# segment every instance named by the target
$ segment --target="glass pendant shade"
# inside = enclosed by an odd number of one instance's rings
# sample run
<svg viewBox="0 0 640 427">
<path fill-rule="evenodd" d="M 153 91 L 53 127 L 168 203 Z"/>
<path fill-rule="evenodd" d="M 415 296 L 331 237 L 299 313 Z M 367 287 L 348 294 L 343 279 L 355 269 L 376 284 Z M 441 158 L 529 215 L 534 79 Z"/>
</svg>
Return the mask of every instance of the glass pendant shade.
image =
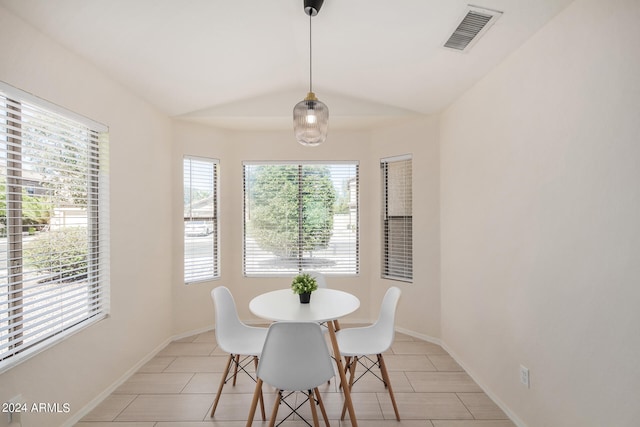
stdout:
<svg viewBox="0 0 640 427">
<path fill-rule="evenodd" d="M 326 138 L 328 129 L 328 120 L 329 114 L 327 106 L 316 98 L 314 92 L 309 92 L 306 98 L 302 101 L 296 104 L 293 111 L 294 130 L 296 139 L 300 144 L 307 146 L 316 146 L 324 142 Z"/>
</svg>

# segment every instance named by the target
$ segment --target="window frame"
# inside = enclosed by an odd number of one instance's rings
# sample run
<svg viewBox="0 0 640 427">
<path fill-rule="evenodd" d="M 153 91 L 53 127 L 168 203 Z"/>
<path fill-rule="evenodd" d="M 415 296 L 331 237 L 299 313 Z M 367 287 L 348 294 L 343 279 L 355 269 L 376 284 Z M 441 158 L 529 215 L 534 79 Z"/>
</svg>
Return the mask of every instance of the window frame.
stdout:
<svg viewBox="0 0 640 427">
<path fill-rule="evenodd" d="M 242 161 L 243 187 L 243 240 L 242 267 L 243 277 L 253 278 L 258 277 L 287 277 L 307 271 L 318 271 L 325 275 L 351 277 L 357 277 L 360 273 L 360 228 L 359 224 L 360 220 L 360 190 L 359 186 L 360 178 L 360 161 L 340 160 L 323 161 L 307 160 L 276 160 L 272 161 L 268 160 L 260 160 L 256 161 Z M 354 224 L 355 230 L 354 245 L 353 271 L 348 272 L 342 271 L 329 271 L 325 268 L 317 268 L 304 265 L 302 259 L 298 259 L 298 263 L 295 273 L 293 268 L 288 271 L 277 271 L 247 272 L 247 238 L 248 234 L 247 225 L 248 205 L 247 184 L 247 166 L 296 166 L 300 167 L 309 166 L 339 166 L 349 165 L 355 167 L 355 176 L 351 179 L 355 179 L 354 190 L 355 188 L 355 198 L 348 198 L 347 204 L 355 204 Z M 298 194 L 301 195 L 301 181 L 298 181 L 299 189 Z M 352 195 L 348 191 L 347 195 Z M 300 220 L 304 216 L 299 216 Z"/>
<path fill-rule="evenodd" d="M 6 154 L 6 168 L 0 170 L 0 175 L 6 179 L 6 203 L 5 207 L 7 244 L 7 271 L 6 285 L 0 285 L 0 295 L 5 299 L 0 308 L 0 340 L 0 373 L 4 372 L 65 339 L 71 335 L 108 317 L 110 312 L 109 291 L 110 286 L 109 269 L 110 247 L 109 222 L 109 206 L 108 127 L 0 81 L 0 109 L 5 112 L 0 118 L 0 146 Z M 50 154 L 45 147 L 65 144 L 85 150 L 87 156 L 79 170 L 86 179 L 81 190 L 85 197 L 84 202 L 79 204 L 79 212 L 85 211 L 79 222 L 86 221 L 85 233 L 81 224 L 75 227 L 87 245 L 85 268 L 60 257 L 62 253 L 56 250 L 44 252 L 47 262 L 63 262 L 71 277 L 63 282 L 64 272 L 59 272 L 57 276 L 50 271 L 35 268 L 25 258 L 28 248 L 22 246 L 29 239 L 24 234 L 23 216 L 33 210 L 24 196 L 34 196 L 52 175 L 42 175 L 40 184 L 24 176 L 31 164 L 48 168 L 67 177 L 76 172 L 65 162 L 46 160 Z M 49 214 L 70 202 L 53 194 L 40 195 L 38 204 L 44 198 Z M 35 136 L 29 132 L 48 126 L 58 131 Z M 67 183 L 61 186 L 62 191 L 78 190 Z M 48 292 L 41 290 L 48 283 L 54 283 Z M 60 230 L 69 229 L 69 226 L 60 226 Z M 45 283 L 41 277 L 49 277 Z"/>
<path fill-rule="evenodd" d="M 189 155 L 184 155 L 182 163 L 183 165 L 183 201 L 186 200 L 186 194 L 185 169 L 187 161 L 192 162 L 200 162 L 213 165 L 213 173 L 210 177 L 212 181 L 212 194 L 213 208 L 211 216 L 196 216 L 183 214 L 183 282 L 187 285 L 221 279 L 220 248 L 220 227 L 219 220 L 220 198 L 220 159 Z M 191 280 L 187 279 L 187 233 L 186 228 L 188 221 L 198 221 L 211 222 L 213 228 L 212 233 L 212 252 L 211 263 L 204 268 L 210 268 L 213 274 L 209 275 L 203 275 Z M 188 212 L 193 212 L 192 206 Z M 188 199 L 192 202 L 191 195 Z M 190 171 L 190 177 L 194 176 Z M 184 209 L 188 209 L 185 205 Z"/>
<path fill-rule="evenodd" d="M 412 195 L 413 183 L 412 162 L 413 156 L 410 154 L 407 154 L 380 159 L 381 182 L 381 278 L 409 283 L 413 283 L 413 216 Z M 404 210 L 409 209 L 408 215 L 391 215 L 391 211 L 399 207 L 390 207 L 390 191 L 389 164 L 400 164 L 400 162 L 408 162 L 409 172 L 408 186 L 406 180 L 407 176 L 405 171 L 405 182 L 395 188 L 401 188 L 400 194 L 396 194 L 395 200 L 401 199 L 402 206 L 398 208 Z M 393 245 L 390 241 L 398 239 L 401 241 L 400 256 L 392 257 Z M 397 222 L 402 231 L 398 233 L 392 231 L 391 226 L 392 222 Z"/>
</svg>

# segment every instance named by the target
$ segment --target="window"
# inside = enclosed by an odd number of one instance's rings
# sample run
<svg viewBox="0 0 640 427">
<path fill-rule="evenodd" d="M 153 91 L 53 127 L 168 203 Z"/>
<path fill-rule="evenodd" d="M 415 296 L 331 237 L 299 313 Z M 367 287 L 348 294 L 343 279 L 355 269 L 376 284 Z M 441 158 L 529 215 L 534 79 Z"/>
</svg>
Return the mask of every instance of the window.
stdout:
<svg viewBox="0 0 640 427">
<path fill-rule="evenodd" d="M 244 274 L 248 276 L 267 275 L 288 275 L 307 270 L 313 270 L 328 274 L 357 275 L 359 270 L 358 231 L 358 164 L 354 162 L 323 163 L 256 163 L 244 162 Z"/>
<path fill-rule="evenodd" d="M 81 328 L 106 317 L 108 311 L 109 263 L 108 174 L 107 131 L 106 127 L 0 82 L 0 370 L 4 370 Z"/>
<path fill-rule="evenodd" d="M 393 279 L 407 281 L 412 281 L 413 277 L 412 267 L 413 263 L 412 251 L 412 160 L 411 156 L 400 156 L 381 160 L 382 214 L 382 278 Z"/>
<path fill-rule="evenodd" d="M 220 277 L 219 264 L 218 237 L 218 160 L 192 157 L 185 157 L 183 161 L 184 207 L 184 279 L 185 283 L 209 280 Z"/>
</svg>

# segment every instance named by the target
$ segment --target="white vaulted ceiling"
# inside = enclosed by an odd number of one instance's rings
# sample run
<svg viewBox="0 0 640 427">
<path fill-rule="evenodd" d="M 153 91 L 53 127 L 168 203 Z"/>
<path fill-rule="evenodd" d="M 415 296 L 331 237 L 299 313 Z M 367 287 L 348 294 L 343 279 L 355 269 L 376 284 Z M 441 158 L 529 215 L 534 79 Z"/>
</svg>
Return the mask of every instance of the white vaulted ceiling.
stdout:
<svg viewBox="0 0 640 427">
<path fill-rule="evenodd" d="M 308 91 L 309 64 L 308 17 L 303 13 L 303 0 L 0 0 L 0 4 L 56 41 L 91 62 L 132 91 L 171 116 L 232 129 L 259 129 L 292 128 L 292 108 Z M 313 18 L 313 92 L 329 106 L 331 128 L 365 128 L 414 115 L 438 113 L 469 88 L 567 5 L 572 0 L 473 0 L 472 5 L 499 10 L 504 13 L 469 52 L 461 53 L 441 47 L 465 13 L 468 0 L 326 0 L 319 15 Z"/>
</svg>

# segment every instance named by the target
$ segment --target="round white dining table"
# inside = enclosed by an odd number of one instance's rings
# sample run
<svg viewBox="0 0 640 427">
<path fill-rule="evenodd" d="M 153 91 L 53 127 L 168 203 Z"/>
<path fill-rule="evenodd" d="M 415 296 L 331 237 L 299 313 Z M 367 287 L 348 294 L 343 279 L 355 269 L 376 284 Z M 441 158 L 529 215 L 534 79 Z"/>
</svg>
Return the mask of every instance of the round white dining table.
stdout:
<svg viewBox="0 0 640 427">
<path fill-rule="evenodd" d="M 360 301 L 355 295 L 339 290 L 322 288 L 312 292 L 310 303 L 306 304 L 299 303 L 299 296 L 293 293 L 291 289 L 284 289 L 268 292 L 257 296 L 250 301 L 249 307 L 251 312 L 261 318 L 274 321 L 317 322 L 324 322 L 338 319 L 354 312 L 360 307 Z"/>
<path fill-rule="evenodd" d="M 310 302 L 306 304 L 300 303 L 298 295 L 289 288 L 268 292 L 257 296 L 250 301 L 249 307 L 251 312 L 261 318 L 273 321 L 310 322 L 326 322 L 328 329 L 337 366 L 337 371 L 340 377 L 343 391 L 352 427 L 358 427 L 357 421 L 345 372 L 335 333 L 339 328 L 338 319 L 354 312 L 359 308 L 360 302 L 357 297 L 349 293 L 335 289 L 321 288 L 312 293 Z"/>
</svg>

